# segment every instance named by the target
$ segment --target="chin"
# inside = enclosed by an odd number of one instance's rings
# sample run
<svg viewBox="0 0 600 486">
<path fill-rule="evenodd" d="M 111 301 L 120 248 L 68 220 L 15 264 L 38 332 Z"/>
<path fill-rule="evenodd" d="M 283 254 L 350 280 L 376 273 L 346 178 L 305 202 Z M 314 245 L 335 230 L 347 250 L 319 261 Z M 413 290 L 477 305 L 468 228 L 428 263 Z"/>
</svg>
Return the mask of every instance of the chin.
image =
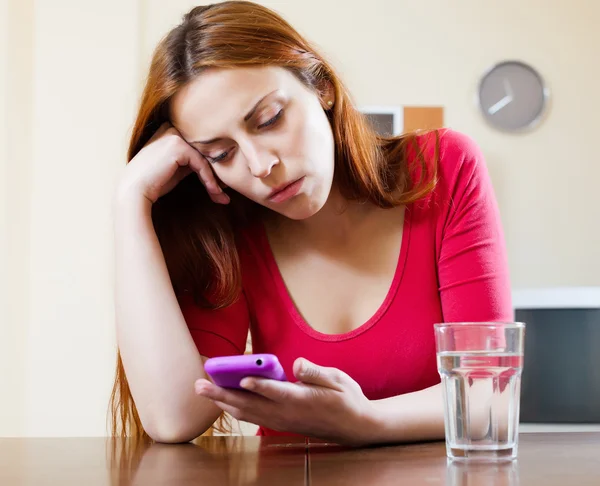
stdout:
<svg viewBox="0 0 600 486">
<path fill-rule="evenodd" d="M 280 214 L 291 220 L 300 221 L 308 219 L 316 214 L 317 211 L 311 211 L 310 208 L 304 208 L 300 210 L 295 210 L 281 211 Z"/>
<path fill-rule="evenodd" d="M 322 209 L 326 202 L 326 198 L 321 198 L 317 199 L 304 196 L 291 201 L 288 207 L 284 208 L 282 207 L 278 212 L 282 215 L 290 219 L 299 221 L 308 219 L 318 213 Z"/>
</svg>

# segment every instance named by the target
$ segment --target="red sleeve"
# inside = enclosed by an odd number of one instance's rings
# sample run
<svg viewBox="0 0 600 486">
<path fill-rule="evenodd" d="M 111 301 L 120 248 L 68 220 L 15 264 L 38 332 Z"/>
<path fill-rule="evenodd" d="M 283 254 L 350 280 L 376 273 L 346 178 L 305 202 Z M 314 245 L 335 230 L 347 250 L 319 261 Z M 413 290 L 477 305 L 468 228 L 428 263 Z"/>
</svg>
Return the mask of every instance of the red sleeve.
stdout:
<svg viewBox="0 0 600 486">
<path fill-rule="evenodd" d="M 507 257 L 501 220 L 493 188 L 482 152 L 476 144 L 466 136 L 450 130 L 442 133 L 440 144 L 440 174 L 439 196 L 441 201 L 437 232 L 438 276 L 444 322 L 475 321 L 514 321 Z"/>
<path fill-rule="evenodd" d="M 200 354 L 207 357 L 211 357 L 244 354 L 249 327 L 249 313 L 245 295 L 242 293 L 236 302 L 225 308 L 215 310 L 205 309 L 196 305 L 190 296 L 182 297 L 179 301 L 182 312 L 193 339 Z"/>
</svg>

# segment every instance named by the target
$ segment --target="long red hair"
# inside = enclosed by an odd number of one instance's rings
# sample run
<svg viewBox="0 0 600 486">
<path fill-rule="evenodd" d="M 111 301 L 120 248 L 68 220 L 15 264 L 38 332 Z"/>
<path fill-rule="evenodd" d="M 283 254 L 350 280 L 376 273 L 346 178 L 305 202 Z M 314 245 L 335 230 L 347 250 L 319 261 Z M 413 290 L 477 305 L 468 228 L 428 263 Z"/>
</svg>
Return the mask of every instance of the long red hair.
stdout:
<svg viewBox="0 0 600 486">
<path fill-rule="evenodd" d="M 377 135 L 364 115 L 354 107 L 349 93 L 332 67 L 301 35 L 276 13 L 260 5 L 245 1 L 230 1 L 212 5 L 195 7 L 185 15 L 182 22 L 167 34 L 155 50 L 129 145 L 128 160 L 132 159 L 144 146 L 159 127 L 169 119 L 169 102 L 182 87 L 209 67 L 224 68 L 267 65 L 278 66 L 289 70 L 319 97 L 332 85 L 335 96 L 335 106 L 327 111 L 335 142 L 335 180 L 343 196 L 350 200 L 368 201 L 382 208 L 390 208 L 411 203 L 430 193 L 437 180 L 438 136 L 435 137 L 434 164 L 427 160 L 415 134 L 386 138 Z M 190 293 L 200 305 L 215 308 L 228 305 L 235 301 L 241 287 L 240 269 L 235 243 L 236 230 L 259 216 L 254 205 L 232 193 L 230 205 L 223 206 L 212 203 L 198 178 L 188 177 L 153 206 L 153 223 L 162 248 L 174 290 L 177 294 Z M 132 398 L 121 359 L 118 354 L 115 381 L 111 397 L 112 435 L 146 436 Z M 408 164 L 408 152 L 413 153 Z"/>
</svg>

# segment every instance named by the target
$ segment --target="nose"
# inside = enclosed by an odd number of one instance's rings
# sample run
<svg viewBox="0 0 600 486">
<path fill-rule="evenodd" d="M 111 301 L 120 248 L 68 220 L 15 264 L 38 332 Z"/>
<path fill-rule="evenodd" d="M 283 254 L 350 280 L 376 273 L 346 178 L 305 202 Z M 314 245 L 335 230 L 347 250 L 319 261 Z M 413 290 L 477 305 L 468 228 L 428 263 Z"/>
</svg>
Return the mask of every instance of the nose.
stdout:
<svg viewBox="0 0 600 486">
<path fill-rule="evenodd" d="M 253 176 L 259 178 L 265 178 L 271 174 L 273 167 L 280 163 L 279 159 L 270 151 L 252 144 L 248 144 L 244 149 L 249 169 Z"/>
</svg>

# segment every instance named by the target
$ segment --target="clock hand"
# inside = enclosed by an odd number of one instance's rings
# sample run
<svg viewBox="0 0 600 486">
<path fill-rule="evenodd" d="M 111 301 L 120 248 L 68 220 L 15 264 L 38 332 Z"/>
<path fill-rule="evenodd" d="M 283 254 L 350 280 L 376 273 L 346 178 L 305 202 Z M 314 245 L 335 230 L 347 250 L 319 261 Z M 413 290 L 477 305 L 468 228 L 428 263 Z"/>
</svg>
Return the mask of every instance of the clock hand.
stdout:
<svg viewBox="0 0 600 486">
<path fill-rule="evenodd" d="M 488 109 L 488 114 L 493 115 L 510 103 L 513 99 L 511 95 L 507 95 L 489 108 Z"/>
<path fill-rule="evenodd" d="M 507 78 L 504 78 L 504 85 L 507 96 L 508 95 L 512 97 L 513 96 L 513 92 L 509 82 Z"/>
</svg>

